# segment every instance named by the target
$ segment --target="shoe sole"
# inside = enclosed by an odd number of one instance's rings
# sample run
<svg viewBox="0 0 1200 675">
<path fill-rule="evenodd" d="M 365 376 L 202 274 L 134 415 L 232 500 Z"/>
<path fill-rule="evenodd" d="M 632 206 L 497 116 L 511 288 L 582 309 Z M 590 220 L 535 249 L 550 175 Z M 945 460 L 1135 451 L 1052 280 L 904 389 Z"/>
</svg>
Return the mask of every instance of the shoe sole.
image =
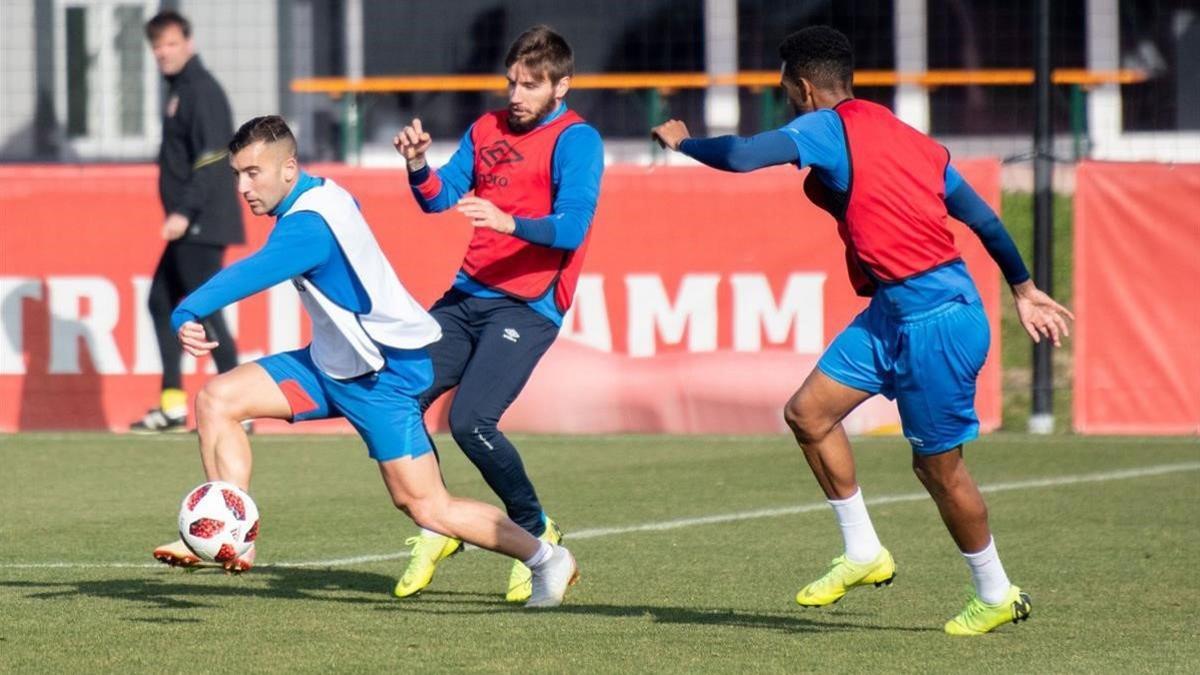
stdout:
<svg viewBox="0 0 1200 675">
<path fill-rule="evenodd" d="M 253 567 L 253 563 L 248 563 L 239 559 L 228 566 L 224 566 L 224 570 L 227 574 L 234 575 L 238 575 L 250 571 Z"/>
<path fill-rule="evenodd" d="M 152 556 L 160 562 L 172 567 L 190 570 L 206 567 L 221 567 L 226 573 L 234 575 L 241 574 L 249 571 L 253 568 L 254 564 L 240 559 L 236 559 L 227 565 L 218 565 L 214 563 L 207 563 L 198 557 L 190 555 L 186 556 L 181 556 L 165 551 L 155 551 Z"/>
<path fill-rule="evenodd" d="M 845 594 L 828 603 L 824 604 L 807 604 L 797 601 L 797 604 L 802 607 L 809 608 L 818 608 L 830 606 L 838 603 L 845 595 Z M 885 579 L 875 582 L 871 582 L 875 588 L 879 588 L 892 585 L 896 576 L 894 572 L 891 576 Z"/>
<path fill-rule="evenodd" d="M 188 568 L 193 568 L 199 566 L 202 562 L 198 557 L 192 556 L 178 556 L 172 553 L 164 551 L 155 551 L 152 555 L 157 560 L 171 567 Z"/>
</svg>

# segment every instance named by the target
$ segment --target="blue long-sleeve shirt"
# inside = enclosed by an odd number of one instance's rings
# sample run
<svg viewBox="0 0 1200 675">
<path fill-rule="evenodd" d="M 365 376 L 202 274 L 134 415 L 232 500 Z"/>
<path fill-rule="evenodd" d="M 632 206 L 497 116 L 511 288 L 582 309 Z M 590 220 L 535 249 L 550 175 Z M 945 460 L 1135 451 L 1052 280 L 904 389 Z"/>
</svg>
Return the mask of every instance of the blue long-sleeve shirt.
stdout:
<svg viewBox="0 0 1200 675">
<path fill-rule="evenodd" d="M 595 212 L 604 165 L 603 146 L 599 133 L 588 124 L 575 124 L 564 130 L 559 137 L 552 156 L 551 173 L 553 195 L 551 215 L 541 218 L 515 217 L 514 236 L 535 244 L 565 250 L 574 250 L 583 244 Z M 448 163 L 435 172 L 426 166 L 409 174 L 410 187 L 419 206 L 427 213 L 441 212 L 454 206 L 474 185 L 475 151 L 468 128 Z M 563 317 L 554 300 L 554 285 L 543 296 L 528 303 L 531 308 L 560 326 Z M 453 284 L 457 290 L 479 297 L 503 297 L 502 293 L 481 285 L 460 270 Z M 567 111 L 566 105 L 562 104 L 541 123 L 550 123 Z M 430 195 L 427 183 L 431 180 L 439 180 L 441 188 Z"/>
<path fill-rule="evenodd" d="M 751 137 L 724 136 L 706 139 L 687 139 L 680 144 L 679 151 L 711 167 L 731 172 L 747 172 L 768 166 L 792 163 L 800 167 L 812 167 L 818 178 L 830 189 L 843 193 L 849 188 L 850 168 L 841 118 L 834 110 L 822 109 L 798 117 L 782 128 L 761 133 Z M 1030 276 L 1013 241 L 997 215 L 949 163 L 945 172 L 945 204 L 950 215 L 966 224 L 978 236 L 991 257 L 995 260 L 1008 282 L 1014 285 L 1028 280 Z"/>
<path fill-rule="evenodd" d="M 370 311 L 370 299 L 346 258 L 324 218 L 312 211 L 302 211 L 281 217 L 305 191 L 322 184 L 325 180 L 301 172 L 297 183 L 282 202 L 270 213 L 278 218 L 264 246 L 254 253 L 222 270 L 185 298 L 174 311 L 171 318 L 173 330 L 177 332 L 184 322 L 202 320 L 226 306 L 294 277 L 301 276 L 309 280 L 333 301 L 346 308 L 359 313 Z"/>
</svg>

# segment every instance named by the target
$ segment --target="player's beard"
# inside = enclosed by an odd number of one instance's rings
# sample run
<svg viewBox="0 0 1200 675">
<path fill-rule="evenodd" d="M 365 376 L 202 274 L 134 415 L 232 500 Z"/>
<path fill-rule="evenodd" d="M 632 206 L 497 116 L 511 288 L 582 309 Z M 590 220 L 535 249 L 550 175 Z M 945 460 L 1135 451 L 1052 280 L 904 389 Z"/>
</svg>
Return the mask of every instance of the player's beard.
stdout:
<svg viewBox="0 0 1200 675">
<path fill-rule="evenodd" d="M 554 111 L 557 106 L 557 102 L 553 96 L 550 96 L 544 104 L 530 117 L 525 120 L 520 120 L 515 117 L 511 107 L 509 108 L 508 125 L 509 129 L 515 133 L 520 134 L 524 133 L 538 126 Z"/>
</svg>

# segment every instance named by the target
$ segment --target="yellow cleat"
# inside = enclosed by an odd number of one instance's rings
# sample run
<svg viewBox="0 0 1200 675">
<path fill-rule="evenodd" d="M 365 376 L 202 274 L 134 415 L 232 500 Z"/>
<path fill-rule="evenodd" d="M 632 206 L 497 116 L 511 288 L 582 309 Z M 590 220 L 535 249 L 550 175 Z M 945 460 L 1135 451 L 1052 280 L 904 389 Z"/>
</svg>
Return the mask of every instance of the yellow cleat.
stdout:
<svg viewBox="0 0 1200 675">
<path fill-rule="evenodd" d="M 826 574 L 801 589 L 796 596 L 796 601 L 799 605 L 807 607 L 821 607 L 835 603 L 841 599 L 849 589 L 870 584 L 879 587 L 891 584 L 895 576 L 896 565 L 888 549 L 882 549 L 875 560 L 867 564 L 856 563 L 847 559 L 844 555 L 835 558 Z"/>
<path fill-rule="evenodd" d="M 506 595 L 506 601 L 515 603 L 528 601 L 532 594 L 532 572 L 520 561 L 515 559 L 510 574 Z M 538 538 L 554 545 L 560 544 L 563 538 L 561 530 L 551 518 L 545 517 L 546 529 Z"/>
<path fill-rule="evenodd" d="M 445 536 L 423 533 L 406 539 L 405 543 L 412 546 L 410 561 L 404 573 L 394 588 L 394 595 L 400 598 L 406 598 L 419 592 L 429 585 L 439 562 L 462 550 L 462 544 L 460 540 Z"/>
<path fill-rule="evenodd" d="M 977 595 L 973 595 L 962 612 L 945 624 L 944 629 L 947 634 L 958 636 L 976 636 L 985 634 L 1008 622 L 1015 624 L 1028 619 L 1032 608 L 1031 597 L 1015 585 L 1009 587 L 1007 597 L 995 606 L 984 603 Z"/>
</svg>

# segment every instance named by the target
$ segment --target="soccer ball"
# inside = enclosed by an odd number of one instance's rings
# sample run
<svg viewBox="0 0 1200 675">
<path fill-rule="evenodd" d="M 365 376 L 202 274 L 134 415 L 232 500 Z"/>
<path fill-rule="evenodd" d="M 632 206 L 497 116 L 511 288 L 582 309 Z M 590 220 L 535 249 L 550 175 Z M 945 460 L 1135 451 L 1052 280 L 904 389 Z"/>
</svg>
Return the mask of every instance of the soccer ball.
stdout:
<svg viewBox="0 0 1200 675">
<path fill-rule="evenodd" d="M 233 484 L 221 481 L 212 481 L 198 486 L 186 495 L 181 505 L 179 516 L 179 531 L 182 539 L 189 549 L 202 559 L 222 563 L 229 561 L 245 553 L 253 544 L 259 533 L 259 514 L 255 503 L 248 494 Z"/>
</svg>

